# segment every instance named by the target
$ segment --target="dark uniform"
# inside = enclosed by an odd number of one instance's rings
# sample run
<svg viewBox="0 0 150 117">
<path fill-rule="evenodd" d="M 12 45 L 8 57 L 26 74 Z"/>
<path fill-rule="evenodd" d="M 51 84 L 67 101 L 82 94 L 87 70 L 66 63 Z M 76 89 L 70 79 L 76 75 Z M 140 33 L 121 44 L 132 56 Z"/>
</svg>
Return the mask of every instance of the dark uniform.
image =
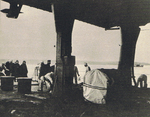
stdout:
<svg viewBox="0 0 150 117">
<path fill-rule="evenodd" d="M 27 77 L 28 71 L 26 63 L 26 61 L 23 61 L 23 62 L 20 67 L 20 76 L 23 77 Z"/>
</svg>

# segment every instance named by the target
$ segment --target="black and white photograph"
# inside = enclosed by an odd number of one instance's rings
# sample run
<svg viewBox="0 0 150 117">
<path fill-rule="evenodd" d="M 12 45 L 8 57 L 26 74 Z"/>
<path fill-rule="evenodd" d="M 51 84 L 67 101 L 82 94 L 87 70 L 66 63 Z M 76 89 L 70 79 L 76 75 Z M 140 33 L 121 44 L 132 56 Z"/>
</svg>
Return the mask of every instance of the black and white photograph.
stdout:
<svg viewBox="0 0 150 117">
<path fill-rule="evenodd" d="M 150 48 L 150 0 L 1 0 L 0 3 L 0 117 L 150 117 Z"/>
</svg>

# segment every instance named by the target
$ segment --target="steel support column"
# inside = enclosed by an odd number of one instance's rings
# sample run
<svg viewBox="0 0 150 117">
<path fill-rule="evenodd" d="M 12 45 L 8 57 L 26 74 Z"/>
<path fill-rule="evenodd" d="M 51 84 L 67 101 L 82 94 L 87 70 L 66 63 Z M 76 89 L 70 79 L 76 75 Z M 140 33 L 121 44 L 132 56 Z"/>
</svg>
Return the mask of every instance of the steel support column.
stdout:
<svg viewBox="0 0 150 117">
<path fill-rule="evenodd" d="M 123 85 L 125 87 L 131 87 L 131 74 L 134 63 L 135 52 L 136 44 L 140 30 L 141 29 L 137 26 L 131 26 L 129 27 L 121 27 L 122 39 L 122 44 L 121 48 L 120 59 L 119 63 L 118 70 L 120 70 L 122 74 L 121 83 L 122 81 L 121 85 Z"/>
<path fill-rule="evenodd" d="M 69 6 L 68 2 L 61 3 L 60 0 L 58 3 L 54 3 L 52 6 L 54 15 L 56 30 L 57 35 L 56 56 L 56 80 L 54 89 L 53 94 L 56 96 L 62 96 L 66 91 L 66 89 L 71 89 L 72 78 L 73 76 L 72 72 L 73 68 L 72 56 L 71 57 L 72 47 L 72 42 L 71 44 L 72 38 L 72 32 L 74 21 L 74 17 L 73 19 L 72 13 L 71 6 Z M 75 61 L 74 58 L 73 61 Z"/>
</svg>

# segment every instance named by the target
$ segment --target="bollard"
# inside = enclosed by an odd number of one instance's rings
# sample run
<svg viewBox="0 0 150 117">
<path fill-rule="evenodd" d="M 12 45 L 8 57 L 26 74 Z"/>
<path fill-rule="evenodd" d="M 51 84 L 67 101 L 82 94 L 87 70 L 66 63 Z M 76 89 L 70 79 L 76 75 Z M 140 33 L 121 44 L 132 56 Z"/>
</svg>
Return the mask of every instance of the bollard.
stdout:
<svg viewBox="0 0 150 117">
<path fill-rule="evenodd" d="M 21 93 L 31 93 L 31 84 L 32 78 L 23 77 L 19 77 L 18 79 L 17 77 L 18 85 L 18 92 Z"/>
<path fill-rule="evenodd" d="M 13 82 L 15 78 L 14 76 L 2 76 L 0 77 L 1 81 L 1 90 L 6 91 L 12 91 L 13 89 Z"/>
</svg>

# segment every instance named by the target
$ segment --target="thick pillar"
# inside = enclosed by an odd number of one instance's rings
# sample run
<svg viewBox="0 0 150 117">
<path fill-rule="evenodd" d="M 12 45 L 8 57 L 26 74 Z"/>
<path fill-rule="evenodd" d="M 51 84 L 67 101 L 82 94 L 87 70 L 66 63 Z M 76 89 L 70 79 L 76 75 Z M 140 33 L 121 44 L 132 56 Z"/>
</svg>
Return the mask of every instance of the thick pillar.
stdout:
<svg viewBox="0 0 150 117">
<path fill-rule="evenodd" d="M 52 6 L 55 20 L 56 31 L 57 35 L 56 55 L 56 80 L 53 93 L 55 97 L 56 96 L 62 96 L 62 94 L 66 92 L 66 86 L 68 86 L 68 83 L 71 83 L 72 78 L 71 77 L 72 74 L 70 74 L 72 69 L 73 69 L 71 64 L 70 63 L 70 62 L 72 58 L 71 56 L 72 48 L 71 40 L 72 36 L 72 32 L 74 21 L 74 17 L 73 19 L 71 7 L 68 2 L 63 2 L 59 1 L 58 3 L 54 3 Z M 66 82 L 67 80 L 68 82 Z M 69 86 L 68 88 L 70 88 Z"/>
<path fill-rule="evenodd" d="M 134 64 L 135 51 L 136 45 L 136 44 L 140 30 L 141 29 L 137 26 L 132 27 L 132 26 L 130 27 L 121 27 L 122 39 L 122 44 L 121 48 L 120 59 L 118 69 L 122 71 L 123 76 L 121 80 L 124 82 L 122 82 L 123 84 L 121 85 L 126 85 L 124 86 L 129 87 L 131 86 L 131 71 Z"/>
<path fill-rule="evenodd" d="M 137 26 L 133 26 L 135 27 L 129 26 L 131 27 L 121 27 L 122 39 L 122 44 L 121 48 L 120 59 L 118 69 L 121 71 L 122 75 L 121 82 L 122 80 L 122 85 L 126 87 L 130 87 L 131 85 L 131 75 L 132 69 L 134 65 L 134 61 L 135 53 L 136 44 L 140 30 L 141 29 Z"/>
<path fill-rule="evenodd" d="M 120 73 L 120 76 L 118 87 L 119 90 L 117 90 L 118 97 L 118 101 L 119 100 L 124 104 L 126 105 L 124 106 L 130 106 L 130 102 L 127 103 L 127 101 L 130 101 L 131 95 L 131 85 L 132 87 L 131 80 L 131 73 L 133 70 L 134 60 L 136 44 L 140 30 L 141 29 L 137 26 L 131 26 L 127 27 L 121 27 L 122 39 L 122 44 L 121 48 L 120 59 L 118 69 Z"/>
</svg>

